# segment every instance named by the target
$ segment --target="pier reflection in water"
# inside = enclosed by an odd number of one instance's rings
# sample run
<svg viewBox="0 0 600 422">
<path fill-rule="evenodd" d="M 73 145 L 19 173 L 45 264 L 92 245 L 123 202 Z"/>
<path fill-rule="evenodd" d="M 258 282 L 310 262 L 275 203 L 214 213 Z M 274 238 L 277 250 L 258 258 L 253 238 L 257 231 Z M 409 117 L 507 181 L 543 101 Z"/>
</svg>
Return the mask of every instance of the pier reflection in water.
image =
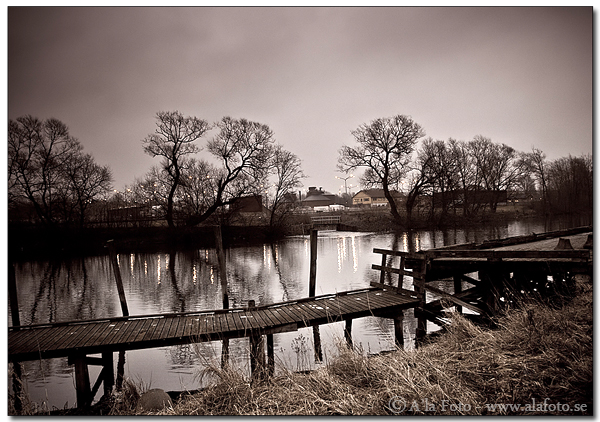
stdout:
<svg viewBox="0 0 600 422">
<path fill-rule="evenodd" d="M 38 323 L 120 316 L 121 312 L 117 290 L 108 256 L 59 261 L 15 263 L 21 321 L 22 325 Z M 217 257 L 213 249 L 164 253 L 142 253 L 120 254 L 118 258 L 130 315 L 192 311 L 222 308 Z M 472 242 L 564 228 L 560 226 L 547 227 L 542 223 L 516 223 L 477 230 L 455 230 L 419 232 L 411 234 L 371 234 L 348 232 L 319 232 L 316 295 L 327 294 L 366 287 L 379 276 L 371 267 L 380 258 L 372 253 L 373 248 L 405 250 L 433 248 L 449 244 Z M 226 250 L 230 307 L 244 307 L 252 299 L 259 305 L 302 298 L 308 295 L 310 245 L 308 236 L 296 236 L 276 243 L 247 247 L 237 247 Z M 207 365 L 220 363 L 221 342 L 213 342 L 126 352 L 124 374 L 135 383 L 167 390 L 193 390 L 203 386 L 197 375 Z M 23 363 L 27 390 L 32 401 L 54 407 L 75 406 L 75 395 L 73 367 L 67 364 L 67 359 L 51 359 Z M 277 369 L 304 370 L 317 367 L 312 350 L 313 333 L 309 327 L 295 332 L 276 334 L 274 340 Z M 369 317 L 355 320 L 352 327 L 353 344 L 368 354 L 394 349 L 393 321 L 385 319 Z M 320 326 L 324 362 L 336 354 L 337 344 L 344 339 L 344 323 Z M 249 374 L 248 338 L 230 340 L 231 362 L 239 368 Z M 405 341 L 408 348 L 412 344 L 415 327 L 415 321 L 410 310 L 405 313 Z M 90 367 L 90 378 L 95 379 L 100 368 Z"/>
</svg>

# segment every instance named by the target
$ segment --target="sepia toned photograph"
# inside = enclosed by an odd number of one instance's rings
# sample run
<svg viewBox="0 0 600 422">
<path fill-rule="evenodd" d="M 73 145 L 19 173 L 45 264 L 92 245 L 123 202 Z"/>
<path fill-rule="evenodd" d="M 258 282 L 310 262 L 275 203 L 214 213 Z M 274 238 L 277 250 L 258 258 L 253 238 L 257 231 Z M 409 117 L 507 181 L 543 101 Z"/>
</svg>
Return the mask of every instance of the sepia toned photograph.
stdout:
<svg viewBox="0 0 600 422">
<path fill-rule="evenodd" d="M 6 6 L 7 109 L 5 225 L 6 237 L 7 394 L 5 415 L 12 416 L 521 416 L 593 416 L 593 149 L 594 7 L 575 6 L 233 5 L 219 6 Z"/>
</svg>

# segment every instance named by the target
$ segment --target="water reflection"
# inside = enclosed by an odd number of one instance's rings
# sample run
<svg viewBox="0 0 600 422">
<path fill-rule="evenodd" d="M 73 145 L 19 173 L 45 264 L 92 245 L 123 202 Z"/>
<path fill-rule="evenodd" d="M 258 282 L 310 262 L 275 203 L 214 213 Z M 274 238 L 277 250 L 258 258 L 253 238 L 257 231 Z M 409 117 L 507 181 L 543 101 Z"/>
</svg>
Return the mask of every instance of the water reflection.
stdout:
<svg viewBox="0 0 600 422">
<path fill-rule="evenodd" d="M 21 321 L 25 324 L 121 316 L 118 294 L 108 257 L 102 256 L 74 260 L 22 262 L 15 265 Z M 340 232 L 319 232 L 316 292 L 322 294 L 367 287 L 371 281 L 378 281 L 378 273 L 371 269 L 371 264 L 379 264 L 380 255 L 372 254 L 373 248 L 393 249 L 411 251 L 459 243 L 481 242 L 485 240 L 564 228 L 567 224 L 542 222 L 514 222 L 498 226 L 489 225 L 481 229 L 432 231 L 392 234 L 379 234 Z M 210 248 L 190 251 L 171 251 L 167 253 L 141 253 L 119 254 L 118 260 L 130 314 L 134 315 L 216 309 L 222 306 L 222 292 L 216 252 Z M 247 306 L 248 300 L 255 300 L 258 305 L 307 297 L 308 291 L 310 246 L 308 236 L 296 236 L 276 243 L 250 247 L 239 247 L 226 250 L 228 290 L 231 307 Z M 124 367 L 125 376 L 165 390 L 196 389 L 199 385 L 198 372 L 207 366 L 220 362 L 221 342 L 199 344 L 128 352 Z M 35 403 L 47 402 L 52 406 L 63 407 L 67 401 L 71 407 L 75 401 L 73 369 L 64 358 L 25 363 L 24 368 L 30 396 Z M 352 327 L 354 343 L 368 353 L 376 353 L 394 348 L 393 323 L 389 320 L 371 317 L 355 320 Z M 293 368 L 299 363 L 291 345 L 301 334 L 312 348 L 313 334 L 309 328 L 296 332 L 277 334 L 275 340 L 277 371 L 282 367 Z M 336 343 L 343 339 L 343 322 L 319 327 L 324 361 L 336 354 Z M 249 374 L 248 339 L 237 339 L 230 342 L 231 362 Z M 411 309 L 405 312 L 405 345 L 410 345 L 416 327 Z M 312 353 L 306 364 L 312 368 L 318 366 Z"/>
</svg>

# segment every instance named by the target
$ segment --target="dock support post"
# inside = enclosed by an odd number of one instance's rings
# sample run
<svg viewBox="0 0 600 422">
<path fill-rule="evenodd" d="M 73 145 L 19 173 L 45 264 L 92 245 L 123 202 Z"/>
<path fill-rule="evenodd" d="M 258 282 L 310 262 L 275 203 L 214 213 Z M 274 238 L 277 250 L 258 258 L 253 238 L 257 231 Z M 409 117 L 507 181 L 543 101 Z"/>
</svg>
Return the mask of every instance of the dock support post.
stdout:
<svg viewBox="0 0 600 422">
<path fill-rule="evenodd" d="M 404 319 L 403 311 L 401 309 L 398 314 L 394 318 L 394 326 L 395 342 L 397 347 L 399 348 L 403 348 L 404 346 L 403 323 Z"/>
<path fill-rule="evenodd" d="M 318 325 L 314 326 L 313 327 L 313 336 L 314 350 L 315 362 L 323 362 L 322 346 L 321 344 L 320 329 Z"/>
<path fill-rule="evenodd" d="M 103 370 L 103 387 L 105 396 L 110 396 L 114 385 L 113 359 L 113 352 L 102 352 L 103 367 L 102 372 Z"/>
<path fill-rule="evenodd" d="M 415 290 L 419 299 L 419 309 L 425 309 L 426 301 L 425 282 L 426 284 L 426 272 L 427 260 L 425 256 L 425 259 L 419 259 L 414 269 L 415 275 L 414 281 L 415 285 Z M 417 346 L 420 340 L 424 339 L 427 332 L 427 320 L 421 311 L 417 316 L 416 339 L 415 345 Z"/>
<path fill-rule="evenodd" d="M 454 296 L 458 293 L 462 292 L 462 278 L 460 274 L 455 274 L 453 278 L 454 284 Z M 462 306 L 460 305 L 455 305 L 456 312 L 461 313 L 462 313 Z"/>
<path fill-rule="evenodd" d="M 223 246 L 221 226 L 215 226 L 214 231 L 216 249 L 219 267 L 219 274 L 221 282 L 222 297 L 223 309 L 229 309 L 228 286 L 226 267 L 226 259 Z M 229 357 L 229 339 L 222 339 L 221 367 L 225 368 L 227 365 Z"/>
<path fill-rule="evenodd" d="M 252 382 L 262 379 L 264 379 L 266 366 L 265 363 L 265 351 L 263 335 L 257 330 L 252 330 L 249 337 L 250 347 L 251 375 Z M 249 310 L 256 307 L 254 300 L 250 300 L 248 306 Z"/>
<path fill-rule="evenodd" d="M 116 251 L 114 245 L 114 240 L 109 240 L 107 243 L 111 262 L 117 286 L 123 316 L 129 316 L 128 308 L 125 295 L 121 276 L 118 264 Z"/>
<path fill-rule="evenodd" d="M 353 348 L 353 343 L 351 331 L 352 331 L 352 319 L 348 319 L 346 320 L 345 321 L 345 326 L 344 333 L 346 342 L 349 348 Z"/>
<path fill-rule="evenodd" d="M 311 229 L 310 234 L 310 273 L 309 278 L 309 297 L 314 297 L 316 293 L 316 277 L 317 255 L 317 250 L 318 230 L 314 229 Z"/>
<path fill-rule="evenodd" d="M 74 364 L 75 368 L 76 397 L 77 403 L 77 408 L 83 408 L 89 406 L 91 403 L 91 389 L 89 377 L 89 373 L 85 355 L 77 355 L 70 357 L 69 356 L 70 364 Z"/>
<path fill-rule="evenodd" d="M 269 334 L 265 337 L 267 337 L 267 359 L 268 357 L 267 366 L 267 372 L 268 376 L 272 377 L 273 376 L 275 372 L 274 349 L 274 341 L 273 334 Z"/>
</svg>

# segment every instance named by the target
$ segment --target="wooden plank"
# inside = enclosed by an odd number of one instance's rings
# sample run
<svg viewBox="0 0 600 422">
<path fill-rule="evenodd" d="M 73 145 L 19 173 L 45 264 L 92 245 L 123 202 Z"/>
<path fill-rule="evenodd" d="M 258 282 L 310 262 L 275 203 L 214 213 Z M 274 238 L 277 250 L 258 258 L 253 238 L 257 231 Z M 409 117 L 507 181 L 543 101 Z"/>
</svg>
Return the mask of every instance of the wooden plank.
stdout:
<svg viewBox="0 0 600 422">
<path fill-rule="evenodd" d="M 344 315 L 353 311 L 353 308 L 346 304 L 347 300 L 347 296 L 337 296 L 334 301 L 332 301 L 331 306 L 334 310 L 331 315 L 337 319 L 338 319 Z"/>
<path fill-rule="evenodd" d="M 78 346 L 82 348 L 85 347 L 94 346 L 100 344 L 105 344 L 104 339 L 112 329 L 110 326 L 110 322 L 107 321 L 103 323 L 93 323 L 97 324 L 101 327 L 97 330 L 82 343 Z"/>
<path fill-rule="evenodd" d="M 87 337 L 84 342 L 78 344 L 78 347 L 87 347 L 91 345 L 105 344 L 104 341 L 104 337 L 107 335 L 110 323 L 106 322 L 104 323 L 95 323 L 99 328 L 96 330 Z"/>
<path fill-rule="evenodd" d="M 537 259 L 542 260 L 554 258 L 559 259 L 590 259 L 590 250 L 545 250 L 541 251 L 535 250 L 503 250 L 485 249 L 483 250 L 446 250 L 442 251 L 434 250 L 429 250 L 425 253 L 433 259 L 454 258 L 485 259 L 491 258 L 494 259 Z"/>
<path fill-rule="evenodd" d="M 232 312 L 230 315 L 233 321 L 237 331 L 244 331 L 247 329 L 244 323 L 240 317 L 241 312 Z"/>
<path fill-rule="evenodd" d="M 214 330 L 213 315 L 209 314 L 205 315 L 203 315 L 202 319 L 201 319 L 204 325 L 204 334 L 209 335 L 213 334 Z"/>
<path fill-rule="evenodd" d="M 245 324 L 246 328 L 251 330 L 258 329 L 259 327 L 254 319 L 254 316 L 252 315 L 252 311 L 246 311 L 241 313 L 240 318 Z"/>
<path fill-rule="evenodd" d="M 164 318 L 152 318 L 151 320 L 152 322 L 150 326 L 144 336 L 142 341 L 146 342 L 152 340 L 154 336 L 155 331 L 159 330 L 159 333 L 161 329 L 162 331 L 162 326 L 164 322 Z"/>
<path fill-rule="evenodd" d="M 265 319 L 263 310 L 258 310 L 252 311 L 253 317 L 254 315 L 256 325 L 261 329 L 267 328 L 271 325 L 269 321 Z"/>
<path fill-rule="evenodd" d="M 383 267 L 379 265 L 373 264 L 372 265 L 372 269 L 377 270 L 384 272 L 388 272 L 399 275 L 411 277 L 414 279 L 423 279 L 420 275 L 416 273 L 412 270 L 402 270 L 398 268 L 390 267 Z M 391 285 L 383 285 L 389 288 L 393 286 Z"/>
<path fill-rule="evenodd" d="M 272 309 L 269 308 L 261 310 L 270 318 L 272 326 L 281 326 L 289 323 L 291 322 L 286 319 L 282 318 L 278 311 L 276 312 Z"/>
<path fill-rule="evenodd" d="M 288 321 L 296 323 L 301 322 L 301 318 L 292 311 L 290 310 L 289 305 L 287 305 L 280 308 L 279 307 L 280 312 L 285 314 L 287 316 L 288 320 Z M 324 307 L 323 310 L 324 312 Z"/>
<path fill-rule="evenodd" d="M 48 347 L 61 341 L 62 338 L 69 335 L 68 333 L 71 331 L 71 326 L 63 326 L 51 331 L 51 335 L 46 336 L 43 341 L 38 343 L 37 346 L 38 350 L 42 352 L 48 349 Z"/>
<path fill-rule="evenodd" d="M 135 335 L 130 341 L 133 343 L 141 342 L 144 338 L 148 331 L 149 330 L 151 329 L 154 318 L 149 318 L 144 320 L 142 326 L 138 327 L 136 331 Z"/>
<path fill-rule="evenodd" d="M 485 311 L 479 308 L 452 295 L 443 291 L 438 289 L 431 286 L 425 286 L 426 289 L 443 297 L 455 303 L 480 314 L 485 316 Z"/>
<path fill-rule="evenodd" d="M 461 300 L 465 300 L 470 297 L 474 295 L 479 295 L 477 296 L 483 295 L 484 292 L 479 288 L 475 287 L 470 289 L 463 291 L 459 293 L 455 293 L 454 296 L 455 297 Z M 428 307 L 437 307 L 442 306 L 441 303 L 444 299 L 443 298 L 441 299 L 437 299 L 432 301 L 428 303 L 427 304 Z"/>
<path fill-rule="evenodd" d="M 165 332 L 169 329 L 172 322 L 171 318 L 168 317 L 157 320 L 158 325 L 152 333 L 151 337 L 146 340 L 150 341 L 154 341 L 159 340 L 163 338 L 163 332 Z"/>
<path fill-rule="evenodd" d="M 304 314 L 308 316 L 306 317 L 312 320 L 312 319 L 316 319 L 321 317 L 321 313 L 316 310 L 315 310 L 307 303 L 300 303 L 296 306 L 298 306 L 302 309 Z M 335 300 L 331 302 L 328 298 L 327 300 L 328 300 L 330 304 L 335 304 L 336 302 Z"/>
<path fill-rule="evenodd" d="M 193 316 L 186 316 L 185 319 L 186 323 L 185 324 L 185 328 L 183 334 L 184 337 L 188 337 L 191 336 L 194 318 Z"/>
<path fill-rule="evenodd" d="M 86 326 L 85 335 L 80 336 L 75 343 L 73 343 L 71 347 L 75 349 L 81 346 L 87 342 L 92 338 L 94 338 L 95 334 L 99 331 L 103 331 L 105 324 L 98 323 L 94 323 Z"/>
<path fill-rule="evenodd" d="M 235 323 L 235 319 L 232 314 L 233 313 L 229 312 L 225 314 L 224 313 L 227 326 L 227 331 L 230 332 L 234 332 L 238 330 L 238 328 Z M 239 327 L 240 329 L 243 327 Z"/>
<path fill-rule="evenodd" d="M 185 317 L 181 316 L 183 317 L 178 317 L 179 321 L 177 328 L 177 330 L 175 333 L 175 337 L 179 338 L 179 339 L 183 338 L 185 329 L 186 327 L 186 317 Z"/>
<path fill-rule="evenodd" d="M 44 328 L 22 329 L 18 331 L 9 331 L 8 336 L 8 345 L 9 353 L 13 352 L 17 353 L 22 350 L 27 351 L 32 348 L 31 345 L 33 345 L 35 349 L 40 349 L 39 345 L 43 344 L 48 338 L 53 338 L 55 329 L 51 327 L 42 327 Z"/>
<path fill-rule="evenodd" d="M 121 340 L 124 336 L 126 339 L 129 334 L 128 328 L 132 325 L 132 321 L 122 321 L 117 323 L 117 325 L 113 329 L 113 336 L 109 340 L 113 345 L 117 345 L 121 344 Z"/>
<path fill-rule="evenodd" d="M 45 351 L 46 350 L 69 349 L 71 344 L 76 340 L 78 335 L 80 335 L 85 330 L 85 326 L 69 326 L 71 329 L 59 339 L 55 339 L 55 340 L 44 347 Z"/>
<path fill-rule="evenodd" d="M 284 325 L 290 323 L 296 323 L 296 321 L 292 318 L 288 316 L 285 312 L 280 309 L 283 307 L 273 307 L 269 308 L 269 310 L 274 317 L 275 317 L 278 322 L 278 325 Z"/>
<path fill-rule="evenodd" d="M 179 325 L 181 321 L 181 317 L 173 317 L 171 318 L 172 320 L 170 328 L 169 326 L 169 331 L 164 336 L 163 334 L 163 339 L 173 339 L 177 338 L 177 333 Z"/>
</svg>

